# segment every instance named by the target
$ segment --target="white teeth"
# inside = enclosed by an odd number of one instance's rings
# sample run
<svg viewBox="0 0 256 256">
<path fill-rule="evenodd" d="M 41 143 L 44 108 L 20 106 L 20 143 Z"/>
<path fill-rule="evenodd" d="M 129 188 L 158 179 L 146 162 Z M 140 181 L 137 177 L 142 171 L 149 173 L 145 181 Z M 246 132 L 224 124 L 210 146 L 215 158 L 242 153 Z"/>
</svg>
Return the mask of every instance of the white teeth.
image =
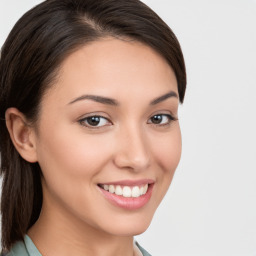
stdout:
<svg viewBox="0 0 256 256">
<path fill-rule="evenodd" d="M 148 184 L 146 184 L 143 188 L 143 195 L 146 194 L 146 193 L 148 189 Z"/>
<path fill-rule="evenodd" d="M 130 187 L 126 186 L 124 187 L 123 188 L 123 196 L 126 197 L 131 197 L 132 193 L 132 191 Z"/>
<path fill-rule="evenodd" d="M 140 190 L 138 186 L 136 186 L 132 188 L 132 197 L 138 197 L 142 194 L 140 194 Z"/>
<path fill-rule="evenodd" d="M 117 195 L 125 197 L 132 197 L 134 198 L 139 197 L 145 194 L 147 194 L 146 193 L 148 189 L 148 184 L 144 184 L 146 185 L 140 187 L 138 186 L 134 186 L 132 187 L 128 186 L 124 186 L 123 188 L 119 185 L 101 185 L 101 187 L 105 190 L 111 192 L 109 193 L 114 193 Z"/>
<path fill-rule="evenodd" d="M 104 190 L 108 190 L 107 191 L 109 190 L 109 186 L 107 185 L 105 185 L 103 186 Z"/>
<path fill-rule="evenodd" d="M 109 185 L 109 191 L 110 193 L 114 193 L 115 192 L 115 188 L 114 185 Z"/>
<path fill-rule="evenodd" d="M 143 195 L 144 191 L 144 186 L 140 188 L 140 194 Z"/>
<path fill-rule="evenodd" d="M 121 186 L 118 185 L 117 187 L 116 185 L 115 194 L 120 195 L 124 194 L 123 193 L 123 191 L 121 187 Z"/>
</svg>

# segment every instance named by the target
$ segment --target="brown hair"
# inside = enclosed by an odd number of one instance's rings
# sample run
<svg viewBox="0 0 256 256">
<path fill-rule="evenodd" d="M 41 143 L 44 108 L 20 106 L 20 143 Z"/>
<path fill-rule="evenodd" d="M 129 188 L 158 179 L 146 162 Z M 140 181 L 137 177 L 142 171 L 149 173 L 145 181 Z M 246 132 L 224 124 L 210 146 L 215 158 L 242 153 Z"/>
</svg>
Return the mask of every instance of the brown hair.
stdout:
<svg viewBox="0 0 256 256">
<path fill-rule="evenodd" d="M 186 86 L 186 76 L 184 60 L 179 43 L 171 29 L 148 7 L 138 0 L 47 0 L 27 12 L 16 24 L 9 35 L 1 50 L 0 69 L 0 137 L 1 171 L 3 178 L 1 206 L 2 220 L 2 248 L 9 250 L 13 243 L 23 238 L 27 231 L 35 222 L 39 216 L 42 204 L 41 169 L 38 164 L 25 161 L 16 150 L 12 143 L 4 121 L 6 110 L 12 106 L 20 110 L 32 124 L 36 120 L 38 115 L 40 102 L 43 94 L 52 83 L 61 63 L 69 54 L 88 42 L 95 41 L 103 37 L 110 36 L 122 38 L 129 38 L 143 43 L 153 48 L 165 58 L 174 71 L 177 79 L 180 102 L 183 102 Z"/>
</svg>

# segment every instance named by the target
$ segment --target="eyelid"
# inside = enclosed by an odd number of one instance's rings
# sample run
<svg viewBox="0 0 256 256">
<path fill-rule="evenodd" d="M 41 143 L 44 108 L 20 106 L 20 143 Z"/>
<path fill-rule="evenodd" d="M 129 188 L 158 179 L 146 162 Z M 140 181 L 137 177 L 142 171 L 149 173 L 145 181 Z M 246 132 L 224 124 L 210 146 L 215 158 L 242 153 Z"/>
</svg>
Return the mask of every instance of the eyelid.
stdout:
<svg viewBox="0 0 256 256">
<path fill-rule="evenodd" d="M 104 127 L 109 126 L 113 124 L 109 118 L 99 113 L 92 113 L 85 115 L 79 118 L 78 121 L 79 124 L 89 129 L 99 129 Z M 88 124 L 86 124 L 86 120 L 93 117 L 96 117 L 101 118 L 106 120 L 108 124 L 103 125 L 99 126 L 95 126 Z"/>
<path fill-rule="evenodd" d="M 77 119 L 77 121 L 88 118 L 93 117 L 95 116 L 104 118 L 111 122 L 110 120 L 110 116 L 109 118 L 108 114 L 105 113 L 101 111 L 99 112 L 91 112 L 86 114 L 80 115 Z"/>
<path fill-rule="evenodd" d="M 168 110 L 158 110 L 160 111 L 156 111 L 151 114 L 148 118 L 149 119 L 156 115 L 163 115 L 170 116 L 172 119 L 177 120 L 178 120 L 178 117 L 176 113 L 175 115 L 172 111 Z"/>
<path fill-rule="evenodd" d="M 177 121 L 178 119 L 178 118 L 174 116 L 174 115 L 169 112 L 169 113 L 158 112 L 150 116 L 147 123 L 148 123 L 155 126 L 160 127 L 162 127 L 170 125 L 173 121 Z M 168 122 L 163 124 L 159 123 L 160 124 L 154 123 L 153 123 L 151 119 L 155 116 L 163 116 L 167 117 L 169 121 Z"/>
</svg>

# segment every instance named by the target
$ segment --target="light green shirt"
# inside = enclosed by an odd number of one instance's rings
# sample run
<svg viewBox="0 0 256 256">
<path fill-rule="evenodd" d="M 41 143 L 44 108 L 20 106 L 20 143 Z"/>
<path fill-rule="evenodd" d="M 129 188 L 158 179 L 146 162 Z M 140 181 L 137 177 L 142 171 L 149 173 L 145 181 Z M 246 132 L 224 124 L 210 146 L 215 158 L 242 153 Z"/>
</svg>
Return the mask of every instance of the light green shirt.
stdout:
<svg viewBox="0 0 256 256">
<path fill-rule="evenodd" d="M 24 239 L 24 243 L 23 241 L 20 241 L 16 243 L 15 244 L 10 251 L 6 256 L 42 256 L 32 241 L 29 236 L 25 235 Z"/>
<path fill-rule="evenodd" d="M 6 254 L 6 256 L 42 256 L 32 241 L 29 236 L 25 235 L 24 240 L 24 242 L 22 241 L 17 242 L 12 248 L 9 253 Z M 144 256 L 152 256 L 147 252 L 136 242 L 136 244 L 140 250 L 143 255 Z"/>
</svg>

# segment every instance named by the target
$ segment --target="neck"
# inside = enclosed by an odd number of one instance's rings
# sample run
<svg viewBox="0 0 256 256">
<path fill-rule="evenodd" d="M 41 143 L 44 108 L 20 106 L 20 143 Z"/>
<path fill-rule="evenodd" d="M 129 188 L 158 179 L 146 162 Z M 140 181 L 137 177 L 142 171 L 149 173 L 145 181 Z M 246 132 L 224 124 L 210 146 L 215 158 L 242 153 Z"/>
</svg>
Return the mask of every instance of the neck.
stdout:
<svg viewBox="0 0 256 256">
<path fill-rule="evenodd" d="M 137 250 L 134 246 L 133 241 L 133 236 L 120 236 L 109 234 L 103 231 L 99 228 L 89 224 L 85 221 L 73 217 L 72 215 L 57 209 L 48 209 L 44 204 L 39 219 L 31 228 L 28 232 L 28 234 L 42 255 L 52 256 L 56 256 L 60 255 L 64 256 L 73 255 L 80 256 L 84 255 L 107 256 L 116 256 L 114 255 L 130 256 L 139 255 Z"/>
</svg>

